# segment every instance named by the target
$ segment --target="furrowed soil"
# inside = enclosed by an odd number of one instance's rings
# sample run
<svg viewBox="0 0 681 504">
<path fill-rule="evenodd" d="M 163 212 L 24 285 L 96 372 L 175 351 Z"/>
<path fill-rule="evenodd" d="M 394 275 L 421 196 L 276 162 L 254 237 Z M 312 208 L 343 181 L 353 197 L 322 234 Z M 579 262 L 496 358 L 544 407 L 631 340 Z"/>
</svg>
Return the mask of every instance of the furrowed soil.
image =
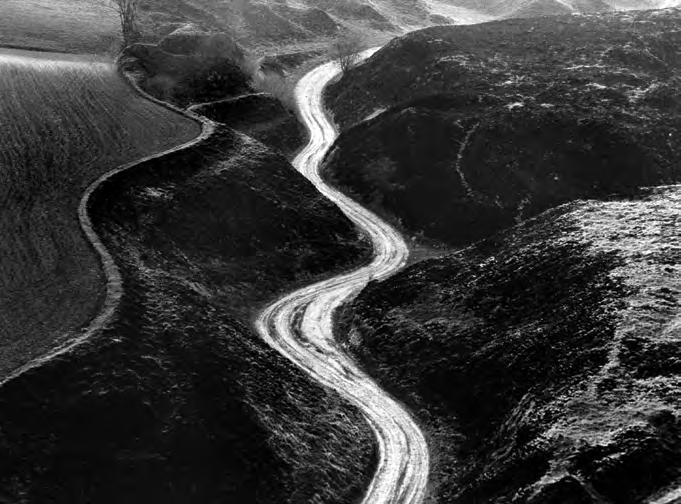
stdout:
<svg viewBox="0 0 681 504">
<path fill-rule="evenodd" d="M 0 45 L 37 49 L 79 53 L 103 53 L 117 46 L 119 23 L 117 13 L 106 5 L 105 1 L 75 0 L 3 0 L 0 9 Z"/>
<path fill-rule="evenodd" d="M 26 373 L 0 389 L 0 485 L 9 500 L 27 502 L 255 502 L 351 502 L 360 496 L 372 473 L 374 440 L 366 423 L 335 394 L 318 387 L 256 336 L 250 322 L 259 307 L 278 293 L 369 258 L 369 246 L 357 234 L 351 223 L 286 162 L 261 144 L 221 126 L 214 135 L 197 146 L 141 165 L 108 181 L 93 194 L 90 212 L 97 230 L 122 271 L 125 292 L 115 322 L 73 352 Z"/>
<path fill-rule="evenodd" d="M 88 323 L 99 310 L 104 288 L 99 260 L 81 232 L 76 210 L 85 188 L 100 175 L 122 164 L 178 145 L 198 135 L 199 127 L 194 122 L 141 98 L 120 77 L 112 64 L 56 54 L 46 55 L 6 50 L 0 53 L 0 87 L 3 97 L 0 103 L 0 128 L 3 132 L 0 149 L 0 261 L 0 373 L 7 373 L 48 349 Z"/>
</svg>

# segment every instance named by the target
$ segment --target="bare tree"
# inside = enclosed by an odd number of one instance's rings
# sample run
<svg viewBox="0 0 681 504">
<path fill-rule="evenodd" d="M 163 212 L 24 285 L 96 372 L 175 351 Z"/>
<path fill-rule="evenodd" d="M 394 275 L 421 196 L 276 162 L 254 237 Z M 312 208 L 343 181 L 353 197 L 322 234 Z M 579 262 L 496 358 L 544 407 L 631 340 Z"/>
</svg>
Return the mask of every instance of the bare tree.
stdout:
<svg viewBox="0 0 681 504">
<path fill-rule="evenodd" d="M 138 7 L 141 0 L 109 0 L 111 7 L 116 11 L 119 16 L 123 41 L 125 45 L 131 44 L 139 39 L 140 35 L 137 22 L 138 20 Z"/>
<path fill-rule="evenodd" d="M 363 39 L 359 34 L 353 33 L 340 35 L 332 44 L 331 49 L 331 56 L 338 61 L 342 72 L 345 73 L 357 63 L 362 49 L 363 49 L 365 44 Z"/>
</svg>

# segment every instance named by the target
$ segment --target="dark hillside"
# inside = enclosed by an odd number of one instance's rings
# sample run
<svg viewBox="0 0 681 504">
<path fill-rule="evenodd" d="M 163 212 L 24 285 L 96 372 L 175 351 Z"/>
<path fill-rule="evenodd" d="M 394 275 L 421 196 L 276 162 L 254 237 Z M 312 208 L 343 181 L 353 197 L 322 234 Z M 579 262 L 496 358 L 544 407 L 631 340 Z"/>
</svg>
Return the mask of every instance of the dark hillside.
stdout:
<svg viewBox="0 0 681 504">
<path fill-rule="evenodd" d="M 141 88 L 158 99 L 172 103 L 182 108 L 190 107 L 195 111 L 244 133 L 289 156 L 301 147 L 305 133 L 294 112 L 293 82 L 287 78 L 285 66 L 280 65 L 274 70 L 267 67 L 268 59 L 258 62 L 228 35 L 184 27 L 178 29 L 161 39 L 158 44 L 140 43 L 127 47 L 118 59 L 121 68 L 134 76 Z M 256 92 L 255 88 L 268 91 L 268 93 Z"/>
<path fill-rule="evenodd" d="M 125 71 L 137 74 L 141 88 L 157 98 L 184 107 L 197 102 L 202 103 L 251 92 L 250 77 L 242 68 L 244 56 L 241 48 L 226 37 L 194 34 L 191 39 L 183 44 L 168 43 L 159 45 L 149 44 L 135 44 L 125 49 L 119 60 L 121 66 Z M 223 40 L 230 42 L 228 49 L 223 51 L 224 47 Z M 200 41 L 206 41 L 207 49 Z"/>
<path fill-rule="evenodd" d="M 613 193 L 631 193 L 640 186 L 678 181 L 681 148 L 675 138 L 681 136 L 681 119 L 677 97 L 681 92 L 681 11 L 669 10 L 615 14 L 504 21 L 471 26 L 430 28 L 396 39 L 329 89 L 327 101 L 344 131 L 327 163 L 327 176 L 388 217 L 401 221 L 407 231 L 457 245 L 467 243 L 555 205 L 580 197 L 601 197 Z"/>
<path fill-rule="evenodd" d="M 441 503 L 533 503 L 537 504 L 650 502 L 681 483 L 681 335 L 677 318 L 681 299 L 679 221 L 681 213 L 681 189 L 673 187 L 655 191 L 636 201 L 575 202 L 553 210 L 458 253 L 414 265 L 388 281 L 372 284 L 345 310 L 339 334 L 349 334 L 345 345 L 398 397 L 404 399 L 426 427 L 434 460 L 433 484 Z"/>
<path fill-rule="evenodd" d="M 0 490 L 11 502 L 182 503 L 235 502 L 351 502 L 363 489 L 372 466 L 373 444 L 371 433 L 360 417 L 334 394 L 319 388 L 257 337 L 249 322 L 257 308 L 279 292 L 323 274 L 349 266 L 369 254 L 352 225 L 283 159 L 258 143 L 224 128 L 196 147 L 144 164 L 104 184 L 93 197 L 90 211 L 100 235 L 116 259 L 123 275 L 124 293 L 116 322 L 72 353 L 25 374 L 0 389 Z"/>
<path fill-rule="evenodd" d="M 303 146 L 306 138 L 306 133 L 303 125 L 299 122 L 295 113 L 287 108 L 272 95 L 261 93 L 244 95 L 239 97 L 213 102 L 192 107 L 194 112 L 227 125 L 250 136 L 290 157 Z"/>
</svg>

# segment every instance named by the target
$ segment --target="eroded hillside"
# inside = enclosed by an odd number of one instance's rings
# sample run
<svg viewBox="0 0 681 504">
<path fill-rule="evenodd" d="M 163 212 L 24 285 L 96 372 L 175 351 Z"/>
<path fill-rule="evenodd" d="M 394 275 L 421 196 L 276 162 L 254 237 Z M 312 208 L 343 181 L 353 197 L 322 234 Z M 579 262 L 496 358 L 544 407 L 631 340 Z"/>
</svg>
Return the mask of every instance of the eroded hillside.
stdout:
<svg viewBox="0 0 681 504">
<path fill-rule="evenodd" d="M 426 427 L 434 460 L 432 479 L 436 502 L 621 503 L 652 502 L 681 483 L 681 364 L 679 310 L 681 283 L 679 279 L 681 191 L 678 186 L 653 190 L 637 200 L 587 201 L 565 205 L 455 254 L 417 264 L 389 280 L 371 285 L 343 314 L 339 335 L 347 335 L 345 344 L 387 388 L 409 405 Z"/>
</svg>

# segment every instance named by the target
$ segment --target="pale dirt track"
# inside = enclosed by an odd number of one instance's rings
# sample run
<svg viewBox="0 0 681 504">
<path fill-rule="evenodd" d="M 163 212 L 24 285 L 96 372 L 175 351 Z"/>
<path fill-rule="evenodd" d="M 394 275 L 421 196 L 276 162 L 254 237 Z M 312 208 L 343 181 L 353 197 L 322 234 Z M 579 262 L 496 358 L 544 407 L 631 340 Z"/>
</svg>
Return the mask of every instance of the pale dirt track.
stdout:
<svg viewBox="0 0 681 504">
<path fill-rule="evenodd" d="M 281 298 L 265 309 L 256 319 L 256 327 L 263 339 L 320 383 L 335 390 L 360 409 L 375 433 L 379 449 L 378 467 L 362 502 L 366 504 L 421 503 L 425 498 L 429 467 L 429 452 L 424 436 L 406 409 L 384 391 L 344 353 L 334 338 L 333 317 L 336 309 L 359 293 L 370 280 L 381 280 L 393 274 L 404 266 L 408 257 L 408 248 L 400 234 L 377 216 L 324 182 L 319 173 L 321 162 L 337 135 L 324 110 L 322 102 L 323 88 L 340 72 L 336 63 L 327 63 L 315 69 L 302 78 L 296 89 L 296 97 L 303 119 L 310 133 L 310 142 L 294 161 L 294 166 L 315 185 L 320 192 L 336 204 L 371 240 L 374 250 L 374 258 L 371 263 L 359 269 L 303 288 Z"/>
</svg>

